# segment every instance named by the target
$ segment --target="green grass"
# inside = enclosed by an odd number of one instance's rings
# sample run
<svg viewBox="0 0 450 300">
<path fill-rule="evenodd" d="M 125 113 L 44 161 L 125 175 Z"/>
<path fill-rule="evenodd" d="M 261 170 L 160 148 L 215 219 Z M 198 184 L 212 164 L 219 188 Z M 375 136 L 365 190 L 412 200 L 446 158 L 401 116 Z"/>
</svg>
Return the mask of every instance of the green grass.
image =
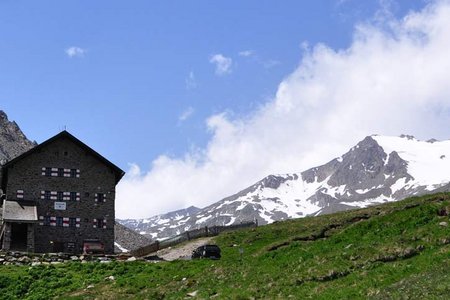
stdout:
<svg viewBox="0 0 450 300">
<path fill-rule="evenodd" d="M 68 263 L 63 265 L 30 267 L 12 266 L 0 266 L 0 299 L 184 299 L 188 293 L 196 292 L 199 299 L 250 299 L 254 298 L 273 299 L 381 299 L 448 299 L 450 292 L 450 228 L 438 224 L 444 221 L 449 222 L 449 216 L 438 216 L 438 210 L 450 210 L 450 194 L 437 194 L 384 205 L 330 215 L 285 221 L 257 228 L 225 233 L 214 240 L 222 248 L 222 259 L 218 261 L 202 260 L 155 263 L 139 262 L 85 263 Z M 109 280 L 108 276 L 114 276 L 115 280 Z M 239 251 L 240 247 L 244 250 L 243 255 Z"/>
</svg>

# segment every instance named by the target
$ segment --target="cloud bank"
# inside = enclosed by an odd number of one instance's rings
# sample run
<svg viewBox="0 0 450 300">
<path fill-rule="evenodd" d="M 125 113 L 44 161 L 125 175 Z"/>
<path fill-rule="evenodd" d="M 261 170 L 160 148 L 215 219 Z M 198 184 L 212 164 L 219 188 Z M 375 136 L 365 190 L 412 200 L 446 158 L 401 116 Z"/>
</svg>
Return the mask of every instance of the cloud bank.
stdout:
<svg viewBox="0 0 450 300">
<path fill-rule="evenodd" d="M 438 1 L 430 4 L 420 12 L 412 12 L 400 20 L 387 17 L 381 20 L 379 14 L 375 21 L 356 25 L 352 44 L 346 49 L 336 50 L 322 44 L 306 49 L 296 70 L 281 82 L 273 99 L 262 105 L 250 115 L 238 119 L 226 113 L 211 116 L 206 122 L 212 138 L 204 149 L 193 149 L 180 158 L 173 158 L 162 155 L 152 162 L 151 170 L 144 172 L 134 163 L 117 189 L 117 217 L 122 218 L 129 217 L 136 218 L 145 217 L 193 205 L 202 207 L 235 193 L 269 174 L 301 171 L 325 162 L 343 153 L 368 134 L 398 135 L 402 133 L 413 134 L 420 138 L 450 139 L 450 77 L 447 73 L 450 68 L 450 38 L 450 1 Z"/>
</svg>

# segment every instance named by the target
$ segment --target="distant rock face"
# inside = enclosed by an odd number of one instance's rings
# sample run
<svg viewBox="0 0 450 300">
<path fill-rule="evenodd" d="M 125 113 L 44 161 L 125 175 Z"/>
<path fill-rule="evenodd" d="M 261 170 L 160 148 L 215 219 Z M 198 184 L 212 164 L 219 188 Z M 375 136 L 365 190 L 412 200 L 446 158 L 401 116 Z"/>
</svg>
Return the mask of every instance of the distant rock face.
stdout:
<svg viewBox="0 0 450 300">
<path fill-rule="evenodd" d="M 450 141 L 438 141 L 433 139 L 426 142 L 417 140 L 411 135 L 403 135 L 399 137 L 368 136 L 343 155 L 323 165 L 296 174 L 270 175 L 251 186 L 235 194 L 190 214 L 173 213 L 142 220 L 122 220 L 123 224 L 155 239 L 166 238 L 188 230 L 206 226 L 221 225 L 230 225 L 257 219 L 260 225 L 284 219 L 331 213 L 386 202 L 400 200 L 410 196 L 440 191 L 448 191 L 450 187 Z"/>
<path fill-rule="evenodd" d="M 0 110 L 0 165 L 14 158 L 36 146 L 36 142 L 33 142 L 27 139 L 16 123 L 13 121 L 9 121 L 6 113 Z"/>
</svg>

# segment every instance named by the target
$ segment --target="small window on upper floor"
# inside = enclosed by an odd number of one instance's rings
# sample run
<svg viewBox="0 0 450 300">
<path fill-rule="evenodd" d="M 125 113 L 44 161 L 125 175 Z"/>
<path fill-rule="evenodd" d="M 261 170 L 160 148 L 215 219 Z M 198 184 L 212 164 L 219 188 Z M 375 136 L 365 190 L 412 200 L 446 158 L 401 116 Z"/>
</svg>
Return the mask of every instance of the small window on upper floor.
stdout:
<svg viewBox="0 0 450 300">
<path fill-rule="evenodd" d="M 43 225 L 48 226 L 50 226 L 50 216 L 44 216 L 44 220 Z"/>
<path fill-rule="evenodd" d="M 97 193 L 95 196 L 95 202 L 106 202 L 106 195 L 103 193 Z"/>
<path fill-rule="evenodd" d="M 70 177 L 75 178 L 76 178 L 78 173 L 77 169 L 70 169 Z"/>
<path fill-rule="evenodd" d="M 58 168 L 58 177 L 64 177 L 64 168 Z"/>
<path fill-rule="evenodd" d="M 70 199 L 71 201 L 75 201 L 79 200 L 77 198 L 77 192 L 70 192 Z"/>
<path fill-rule="evenodd" d="M 57 200 L 59 201 L 63 201 L 64 199 L 64 193 L 60 191 L 58 191 L 57 194 Z"/>
<path fill-rule="evenodd" d="M 63 217 L 56 217 L 56 226 L 58 227 L 62 227 L 63 225 Z"/>
</svg>

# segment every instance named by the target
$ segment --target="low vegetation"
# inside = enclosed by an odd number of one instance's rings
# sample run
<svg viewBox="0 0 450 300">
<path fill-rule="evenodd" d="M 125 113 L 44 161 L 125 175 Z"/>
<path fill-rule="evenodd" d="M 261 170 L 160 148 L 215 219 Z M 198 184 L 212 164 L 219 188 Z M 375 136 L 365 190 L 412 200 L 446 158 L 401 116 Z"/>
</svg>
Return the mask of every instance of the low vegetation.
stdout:
<svg viewBox="0 0 450 300">
<path fill-rule="evenodd" d="M 436 194 L 373 207 L 330 215 L 278 222 L 271 225 L 221 234 L 214 240 L 222 249 L 222 260 L 203 260 L 163 262 L 153 263 L 142 261 L 129 262 L 89 263 L 72 262 L 60 265 L 20 266 L 0 266 L 0 299 L 9 299 L 182 299 L 189 297 L 204 299 L 251 299 L 255 298 L 282 299 L 359 299 L 440 299 L 447 299 L 450 294 L 450 231 L 449 223 L 450 205 L 450 194 Z"/>
</svg>

